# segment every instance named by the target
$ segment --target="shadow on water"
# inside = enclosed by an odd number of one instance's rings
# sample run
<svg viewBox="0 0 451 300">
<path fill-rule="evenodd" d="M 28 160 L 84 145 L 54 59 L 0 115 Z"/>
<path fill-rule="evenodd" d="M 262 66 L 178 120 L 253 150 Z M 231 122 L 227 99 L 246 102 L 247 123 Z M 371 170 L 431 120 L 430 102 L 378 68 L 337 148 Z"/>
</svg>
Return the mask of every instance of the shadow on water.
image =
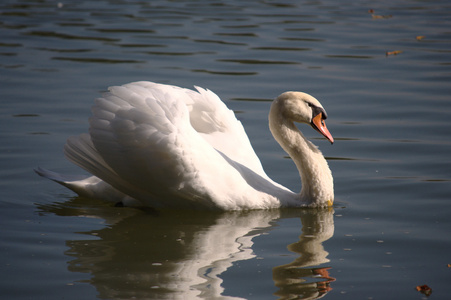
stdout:
<svg viewBox="0 0 451 300">
<path fill-rule="evenodd" d="M 290 218 L 301 218 L 302 226 L 299 230 L 299 239 L 287 245 L 288 250 L 293 253 L 294 260 L 287 264 L 272 267 L 275 295 L 283 299 L 317 299 L 332 290 L 329 283 L 336 280 L 328 275 L 327 259 L 328 253 L 321 244 L 333 236 L 334 230 L 333 209 L 318 209 L 267 210 L 240 212 L 171 211 L 152 212 L 138 209 L 109 207 L 102 204 L 87 204 L 88 199 L 74 198 L 68 202 L 38 206 L 40 213 L 45 215 L 49 213 L 61 216 L 77 216 L 103 219 L 107 225 L 103 229 L 78 233 L 86 237 L 78 240 L 67 240 L 66 244 L 69 249 L 64 253 L 73 258 L 68 263 L 69 271 L 91 274 L 88 284 L 96 287 L 100 299 L 144 298 L 165 299 L 190 299 L 194 298 L 213 299 L 219 297 L 223 299 L 238 299 L 238 297 L 224 295 L 223 281 L 232 279 L 223 279 L 226 271 L 236 263 L 257 258 L 253 250 L 254 238 L 266 234 L 275 229 L 280 220 Z M 240 277 L 235 283 L 229 282 L 243 287 L 244 294 L 247 284 Z"/>
</svg>

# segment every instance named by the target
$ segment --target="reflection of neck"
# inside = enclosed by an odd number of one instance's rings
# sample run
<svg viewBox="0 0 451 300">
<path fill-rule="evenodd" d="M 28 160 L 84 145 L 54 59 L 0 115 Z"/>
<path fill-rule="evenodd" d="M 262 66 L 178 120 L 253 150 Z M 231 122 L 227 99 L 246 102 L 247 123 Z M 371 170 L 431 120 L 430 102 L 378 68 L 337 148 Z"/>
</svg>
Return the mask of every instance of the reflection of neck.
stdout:
<svg viewBox="0 0 451 300">
<path fill-rule="evenodd" d="M 323 263 L 330 262 L 327 258 L 328 252 L 325 251 L 322 243 L 332 237 L 334 232 L 333 215 L 333 209 L 322 209 L 312 213 L 304 213 L 301 218 L 301 221 L 303 225 L 299 242 L 289 245 L 288 249 L 293 252 L 302 254 L 298 263 L 302 263 L 303 266 L 307 266 L 318 265 Z"/>
<path fill-rule="evenodd" d="M 277 293 L 278 296 L 288 296 L 287 293 L 303 294 L 306 297 L 309 292 L 311 296 L 302 299 L 310 298 L 315 299 L 321 297 L 331 289 L 328 286 L 329 282 L 336 280 L 328 276 L 327 269 L 319 265 L 329 262 L 328 256 L 328 252 L 324 250 L 322 243 L 332 237 L 334 232 L 333 215 L 333 209 L 323 209 L 304 211 L 301 217 L 302 227 L 302 232 L 298 242 L 288 245 L 288 249 L 293 252 L 301 255 L 291 263 L 273 268 L 273 278 L 277 287 L 281 288 Z M 312 277 L 314 277 L 316 282 L 313 282 Z M 305 268 L 314 266 L 317 268 Z M 319 281 L 322 277 L 323 281 Z"/>
</svg>

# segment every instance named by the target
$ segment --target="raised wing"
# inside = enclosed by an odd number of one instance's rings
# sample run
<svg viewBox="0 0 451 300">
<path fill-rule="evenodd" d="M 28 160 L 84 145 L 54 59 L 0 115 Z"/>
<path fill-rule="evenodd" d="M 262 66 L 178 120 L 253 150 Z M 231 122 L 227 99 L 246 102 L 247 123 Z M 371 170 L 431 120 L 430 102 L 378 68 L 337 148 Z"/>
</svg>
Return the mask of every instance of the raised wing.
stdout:
<svg viewBox="0 0 451 300">
<path fill-rule="evenodd" d="M 158 207 L 162 200 L 167 201 L 165 205 L 181 207 L 199 202 L 204 206 L 206 199 L 214 199 L 216 194 L 227 187 L 227 182 L 217 182 L 230 177 L 235 179 L 240 176 L 238 171 L 230 166 L 231 160 L 247 166 L 256 173 L 265 175 L 258 160 L 240 123 L 214 93 L 198 88 L 198 92 L 177 87 L 147 82 L 137 82 L 118 87 L 112 87 L 100 98 L 96 99 L 90 123 L 90 134 L 70 139 L 65 148 L 66 155 L 70 160 L 123 192 L 152 206 Z"/>
</svg>

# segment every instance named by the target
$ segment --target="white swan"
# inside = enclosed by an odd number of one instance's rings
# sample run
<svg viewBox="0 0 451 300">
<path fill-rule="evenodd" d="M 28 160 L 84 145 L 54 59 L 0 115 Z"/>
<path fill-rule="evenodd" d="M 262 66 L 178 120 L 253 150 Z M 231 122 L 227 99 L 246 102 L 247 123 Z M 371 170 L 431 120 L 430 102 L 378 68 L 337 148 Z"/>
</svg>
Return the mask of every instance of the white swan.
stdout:
<svg viewBox="0 0 451 300">
<path fill-rule="evenodd" d="M 324 157 L 317 147 L 307 140 L 297 128 L 293 122 L 307 123 L 333 143 L 333 139 L 324 122 L 328 116 L 319 101 L 307 94 L 299 92 L 285 92 L 273 101 L 269 115 L 269 127 L 274 137 L 295 162 L 301 176 L 302 188 L 301 193 L 295 193 L 273 181 L 266 175 L 241 124 L 221 100 L 211 91 L 196 87 L 197 91 L 151 82 L 136 82 L 120 86 L 110 87 L 108 92 L 96 100 L 91 113 L 89 134 L 69 138 L 64 148 L 66 157 L 71 161 L 94 175 L 87 178 L 76 176 L 65 176 L 40 168 L 36 172 L 69 188 L 82 196 L 122 202 L 126 206 L 136 205 L 156 208 L 171 207 L 199 207 L 224 210 L 263 209 L 280 207 L 331 206 L 334 199 L 332 174 Z"/>
</svg>

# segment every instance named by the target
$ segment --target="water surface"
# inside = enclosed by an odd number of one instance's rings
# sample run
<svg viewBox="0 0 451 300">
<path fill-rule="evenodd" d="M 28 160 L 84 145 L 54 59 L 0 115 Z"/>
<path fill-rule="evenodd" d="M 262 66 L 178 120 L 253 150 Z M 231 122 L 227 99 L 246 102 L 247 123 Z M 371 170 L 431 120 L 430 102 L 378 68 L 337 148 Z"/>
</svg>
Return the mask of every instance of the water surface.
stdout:
<svg viewBox="0 0 451 300">
<path fill-rule="evenodd" d="M 427 284 L 432 290 L 431 299 L 447 299 L 451 279 L 450 195 L 451 109 L 451 5 L 441 1 L 283 1 L 27 1 L 11 0 L 0 3 L 0 133 L 1 279 L 0 290 L 3 297 L 10 299 L 172 299 L 176 298 L 285 299 L 422 299 L 427 296 L 415 290 L 416 286 Z M 298 174 L 292 162 L 272 139 L 267 126 L 267 113 L 272 99 L 285 90 L 300 90 L 310 93 L 320 100 L 328 112 L 328 126 L 336 141 L 333 147 L 312 129 L 301 127 L 306 136 L 319 146 L 328 160 L 334 176 L 336 204 L 332 210 L 281 210 L 223 213 L 168 211 L 155 214 L 145 210 L 112 207 L 106 203 L 76 197 L 73 193 L 34 174 L 33 168 L 41 166 L 63 173 L 84 173 L 64 159 L 62 148 L 67 137 L 86 132 L 93 99 L 108 87 L 138 80 L 148 80 L 188 87 L 197 85 L 211 89 L 221 97 L 242 122 L 268 174 L 294 191 L 300 189 Z"/>
</svg>

